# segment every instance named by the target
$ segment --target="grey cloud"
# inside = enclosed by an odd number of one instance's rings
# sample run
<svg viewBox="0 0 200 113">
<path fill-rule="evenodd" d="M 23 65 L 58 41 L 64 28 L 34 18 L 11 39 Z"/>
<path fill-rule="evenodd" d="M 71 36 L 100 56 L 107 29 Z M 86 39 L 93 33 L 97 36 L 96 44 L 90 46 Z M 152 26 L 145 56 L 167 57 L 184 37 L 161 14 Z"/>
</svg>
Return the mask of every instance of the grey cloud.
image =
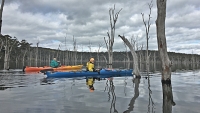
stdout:
<svg viewBox="0 0 200 113">
<path fill-rule="evenodd" d="M 133 35 L 138 37 L 138 45 L 146 45 L 145 28 L 142 19 L 141 13 L 144 13 L 146 22 L 147 21 L 149 12 L 148 3 L 150 3 L 150 0 L 135 1 L 125 0 L 110 0 L 106 1 L 98 0 L 86 0 L 82 1 L 78 0 L 51 0 L 51 2 L 47 0 L 40 1 L 38 0 L 34 0 L 29 1 L 25 0 L 6 0 L 5 8 L 3 14 L 3 24 L 2 33 L 9 34 L 15 36 L 19 39 L 25 39 L 29 42 L 35 43 L 39 40 L 42 47 L 48 47 L 57 48 L 59 44 L 65 45 L 65 37 L 67 37 L 66 45 L 71 49 L 73 42 L 73 35 L 76 40 L 79 47 L 82 46 L 88 49 L 89 40 L 95 50 L 97 48 L 99 43 L 104 43 L 103 37 L 107 37 L 107 32 L 110 31 L 109 8 L 113 8 L 115 3 L 115 12 L 119 11 L 122 7 L 122 10 L 119 15 L 118 20 L 116 24 L 116 30 L 114 47 L 114 51 L 126 50 L 125 49 L 123 42 L 117 35 L 125 35 L 128 39 Z M 184 0 L 179 0 L 173 1 L 167 1 L 166 32 L 166 36 L 167 40 L 168 50 L 176 52 L 182 51 L 185 52 L 190 52 L 186 49 L 193 48 L 197 46 L 192 46 L 186 43 L 194 44 L 195 41 L 199 40 L 200 31 L 199 27 L 200 19 L 200 14 L 199 9 L 200 5 L 199 0 L 194 0 L 190 1 Z M 151 26 L 149 36 L 150 36 L 149 43 L 149 48 L 157 51 L 157 45 L 156 28 L 155 21 L 157 17 L 157 12 L 156 1 L 153 1 L 153 5 L 151 17 Z M 105 43 L 101 50 L 106 50 Z M 58 42 L 53 42 L 52 40 L 56 40 Z"/>
</svg>

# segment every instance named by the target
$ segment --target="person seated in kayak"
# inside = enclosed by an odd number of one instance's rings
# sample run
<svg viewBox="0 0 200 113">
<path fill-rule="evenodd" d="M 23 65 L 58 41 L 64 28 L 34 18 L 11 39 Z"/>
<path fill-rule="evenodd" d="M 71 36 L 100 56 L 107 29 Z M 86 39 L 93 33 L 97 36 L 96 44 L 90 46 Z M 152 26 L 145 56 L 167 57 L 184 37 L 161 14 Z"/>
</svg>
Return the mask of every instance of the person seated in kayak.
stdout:
<svg viewBox="0 0 200 113">
<path fill-rule="evenodd" d="M 59 67 L 59 62 L 57 62 L 56 58 L 52 58 L 54 59 L 50 62 L 50 67 L 56 68 Z"/>
<path fill-rule="evenodd" d="M 94 66 L 94 58 L 90 58 L 90 60 L 88 61 L 86 65 L 86 69 L 87 71 L 91 71 L 94 72 L 95 71 Z"/>
<path fill-rule="evenodd" d="M 86 71 L 90 71 L 88 69 L 88 65 L 90 61 L 90 59 L 86 64 Z"/>
<path fill-rule="evenodd" d="M 101 69 L 95 69 L 94 66 L 95 68 L 94 63 L 94 58 L 90 58 L 90 59 L 86 64 L 86 71 L 96 72 L 100 72 Z"/>
</svg>

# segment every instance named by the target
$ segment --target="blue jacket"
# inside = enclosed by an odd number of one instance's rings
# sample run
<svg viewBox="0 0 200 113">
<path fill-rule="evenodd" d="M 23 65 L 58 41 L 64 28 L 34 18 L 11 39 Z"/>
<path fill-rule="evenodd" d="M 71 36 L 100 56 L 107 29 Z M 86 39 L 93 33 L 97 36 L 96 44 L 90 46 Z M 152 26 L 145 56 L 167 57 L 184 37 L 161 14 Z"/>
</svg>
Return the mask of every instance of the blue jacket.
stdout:
<svg viewBox="0 0 200 113">
<path fill-rule="evenodd" d="M 57 61 L 53 60 L 52 60 L 50 64 L 51 67 L 56 68 L 60 65 L 59 64 Z"/>
</svg>

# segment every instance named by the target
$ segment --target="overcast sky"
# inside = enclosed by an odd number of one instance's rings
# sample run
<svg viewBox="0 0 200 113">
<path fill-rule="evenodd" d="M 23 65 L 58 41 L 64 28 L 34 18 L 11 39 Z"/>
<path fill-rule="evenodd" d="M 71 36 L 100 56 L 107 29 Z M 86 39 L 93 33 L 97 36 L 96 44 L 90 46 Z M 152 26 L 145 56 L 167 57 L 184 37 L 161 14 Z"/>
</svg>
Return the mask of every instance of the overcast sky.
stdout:
<svg viewBox="0 0 200 113">
<path fill-rule="evenodd" d="M 60 49 L 65 50 L 63 49 L 73 50 L 73 35 L 76 42 L 78 51 L 90 51 L 88 46 L 91 44 L 91 51 L 97 51 L 100 44 L 104 44 L 99 51 L 106 51 L 106 45 L 105 47 L 104 37 L 108 38 L 107 34 L 108 30 L 110 31 L 109 9 L 114 7 L 115 3 L 115 12 L 118 12 L 122 8 L 121 13 L 120 11 L 116 25 L 116 29 L 114 47 L 114 51 L 125 51 L 125 47 L 123 41 L 117 35 L 124 35 L 125 37 L 130 39 L 132 36 L 137 37 L 137 42 L 140 47 L 143 43 L 145 49 L 146 44 L 145 31 L 145 27 L 143 23 L 141 13 L 144 13 L 145 20 L 148 21 L 149 7 L 148 5 L 152 0 L 5 0 L 3 15 L 2 33 L 3 35 L 7 34 L 13 37 L 14 35 L 20 42 L 23 38 L 34 45 L 39 41 L 39 47 L 58 49 L 60 44 Z M 167 45 L 168 51 L 172 52 L 187 53 L 192 54 L 190 53 L 200 54 L 200 0 L 167 0 L 166 30 Z M 149 50 L 158 50 L 157 45 L 156 28 L 155 21 L 157 17 L 157 11 L 156 0 L 154 0 L 152 10 L 151 19 L 149 46 Z"/>
</svg>

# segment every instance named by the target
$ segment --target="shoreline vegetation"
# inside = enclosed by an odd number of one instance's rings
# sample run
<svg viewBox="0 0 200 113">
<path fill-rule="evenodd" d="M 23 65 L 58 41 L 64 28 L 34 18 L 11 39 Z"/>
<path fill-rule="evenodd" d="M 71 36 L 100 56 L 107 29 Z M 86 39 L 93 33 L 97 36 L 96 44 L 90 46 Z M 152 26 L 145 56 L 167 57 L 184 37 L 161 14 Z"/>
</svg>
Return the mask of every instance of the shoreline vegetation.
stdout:
<svg viewBox="0 0 200 113">
<path fill-rule="evenodd" d="M 13 65 L 9 68 L 16 68 L 20 66 L 18 65 L 25 66 L 40 66 L 49 65 L 50 60 L 51 60 L 55 57 L 64 65 L 72 65 L 83 64 L 84 66 L 85 62 L 87 62 L 90 57 L 94 57 L 95 58 L 97 62 L 104 62 L 108 63 L 108 53 L 106 52 L 81 52 L 77 51 L 61 50 L 52 49 L 48 48 L 36 47 L 31 47 L 29 44 L 29 47 L 22 47 L 25 45 L 19 47 L 15 47 L 11 50 L 10 55 L 9 64 Z M 190 64 L 199 65 L 200 63 L 200 55 L 194 54 L 177 53 L 173 52 L 168 52 L 169 58 L 172 62 L 174 64 Z M 113 62 L 133 62 L 130 51 L 114 51 L 113 54 Z M 149 62 L 160 63 L 160 60 L 158 51 L 154 50 L 149 50 L 150 55 Z M 138 58 L 139 65 L 145 63 L 146 59 L 145 54 L 146 56 L 146 50 L 139 50 L 137 51 L 136 51 Z M 3 69 L 4 63 L 3 65 L 5 55 L 5 51 L 3 47 L 1 48 L 0 57 L 0 62 L 2 62 L 0 65 L 0 69 Z M 23 43 L 27 41 L 22 41 Z"/>
</svg>

